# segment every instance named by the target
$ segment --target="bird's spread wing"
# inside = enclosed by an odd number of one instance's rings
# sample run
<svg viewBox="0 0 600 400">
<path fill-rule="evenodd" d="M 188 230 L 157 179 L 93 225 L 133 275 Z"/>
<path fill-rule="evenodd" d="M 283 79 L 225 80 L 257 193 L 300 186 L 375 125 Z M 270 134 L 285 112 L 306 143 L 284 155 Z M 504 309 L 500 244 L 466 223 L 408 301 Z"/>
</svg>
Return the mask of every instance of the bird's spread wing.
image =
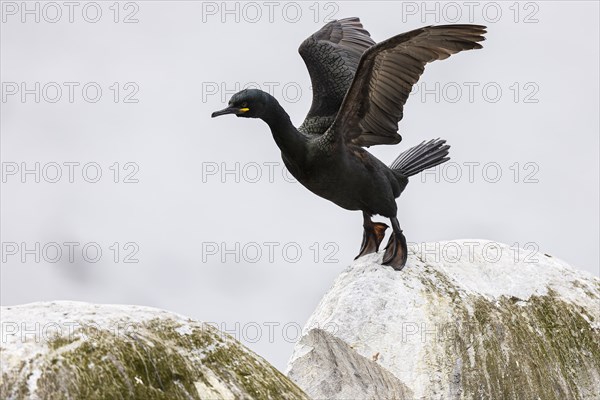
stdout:
<svg viewBox="0 0 600 400">
<path fill-rule="evenodd" d="M 398 122 L 403 118 L 403 107 L 414 85 L 422 74 L 427 63 L 447 58 L 451 55 L 464 50 L 478 49 L 482 47 L 478 42 L 485 40 L 483 36 L 486 32 L 484 26 L 474 25 L 445 25 L 425 27 L 395 36 L 368 49 L 362 56 L 354 79 L 345 97 L 334 122 L 327 133 L 336 137 L 343 137 L 345 141 L 360 146 L 368 146 L 380 144 L 394 144 L 401 141 L 401 137 L 398 133 Z"/>
<path fill-rule="evenodd" d="M 309 112 L 299 130 L 304 133 L 315 134 L 323 134 L 334 120 L 346 93 L 351 84 L 362 54 L 375 43 L 364 29 L 358 18 L 346 18 L 330 22 L 303 42 L 298 50 L 306 65 L 312 82 L 313 96 L 312 105 Z"/>
</svg>

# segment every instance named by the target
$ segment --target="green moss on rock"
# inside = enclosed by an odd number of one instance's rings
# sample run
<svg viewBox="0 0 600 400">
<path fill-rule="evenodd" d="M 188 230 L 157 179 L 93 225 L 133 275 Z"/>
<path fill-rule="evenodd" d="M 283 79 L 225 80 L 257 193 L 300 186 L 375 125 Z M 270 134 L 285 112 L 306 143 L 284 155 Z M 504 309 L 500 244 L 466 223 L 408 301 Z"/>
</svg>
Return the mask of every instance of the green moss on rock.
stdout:
<svg viewBox="0 0 600 400">
<path fill-rule="evenodd" d="M 579 307 L 560 299 L 551 291 L 545 296 L 533 296 L 526 301 L 504 297 L 499 300 L 492 300 L 479 296 L 472 299 L 473 310 L 468 310 L 458 304 L 454 304 L 455 325 L 444 334 L 446 368 L 451 370 L 452 365 L 462 365 L 454 379 L 459 398 L 530 400 L 536 398 L 547 400 L 582 399 L 592 398 L 589 393 L 583 392 L 580 388 L 597 386 L 598 372 L 600 368 L 600 331 L 592 328 Z"/>
<path fill-rule="evenodd" d="M 245 348 L 232 338 L 220 332 L 211 326 L 191 321 L 187 324 L 168 318 L 155 318 L 128 325 L 128 329 L 117 334 L 113 331 L 82 326 L 74 331 L 74 335 L 56 337 L 38 345 L 46 349 L 32 359 L 4 374 L 0 387 L 2 398 L 29 398 L 31 389 L 37 397 L 50 400 L 59 399 L 143 399 L 147 400 L 200 399 L 307 399 L 306 395 L 292 382 L 264 360 Z M 33 388 L 28 381 L 32 374 L 37 374 Z"/>
</svg>

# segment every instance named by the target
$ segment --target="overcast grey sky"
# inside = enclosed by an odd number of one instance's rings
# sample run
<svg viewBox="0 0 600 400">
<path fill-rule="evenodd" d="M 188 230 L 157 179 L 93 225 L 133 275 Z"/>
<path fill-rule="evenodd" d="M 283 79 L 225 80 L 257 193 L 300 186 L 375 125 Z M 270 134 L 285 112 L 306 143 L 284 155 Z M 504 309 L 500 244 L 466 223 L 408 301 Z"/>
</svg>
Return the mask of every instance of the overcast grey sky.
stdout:
<svg viewBox="0 0 600 400">
<path fill-rule="evenodd" d="M 458 2 L 448 3 L 396 2 L 250 3 L 140 1 L 124 3 L 40 3 L 2 2 L 1 53 L 2 258 L 1 305 L 61 299 L 106 303 L 128 303 L 159 307 L 220 325 L 282 370 L 301 327 L 337 275 L 358 253 L 362 235 L 361 213 L 345 211 L 307 191 L 287 175 L 267 126 L 262 121 L 224 117 L 212 120 L 209 113 L 222 107 L 235 91 L 253 83 L 277 97 L 296 124 L 300 124 L 311 103 L 310 80 L 296 47 L 331 18 L 358 16 L 376 41 L 425 25 L 449 23 L 475 23 L 489 26 L 484 49 L 460 54 L 428 66 L 406 106 L 400 129 L 402 144 L 369 149 L 388 164 L 404 149 L 429 138 L 444 137 L 451 145 L 452 163 L 414 178 L 398 202 L 400 222 L 410 243 L 481 238 L 515 245 L 515 258 L 525 259 L 535 250 L 563 259 L 576 267 L 599 276 L 599 119 L 599 31 L 597 2 Z"/>
</svg>

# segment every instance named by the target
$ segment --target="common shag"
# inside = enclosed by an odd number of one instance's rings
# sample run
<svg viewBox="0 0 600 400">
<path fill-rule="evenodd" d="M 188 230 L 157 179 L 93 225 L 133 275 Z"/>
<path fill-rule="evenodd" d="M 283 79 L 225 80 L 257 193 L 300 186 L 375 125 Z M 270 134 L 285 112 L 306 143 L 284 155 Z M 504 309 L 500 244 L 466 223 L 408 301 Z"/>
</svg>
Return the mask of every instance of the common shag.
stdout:
<svg viewBox="0 0 600 400">
<path fill-rule="evenodd" d="M 294 127 L 289 116 L 273 96 L 258 89 L 247 89 L 233 95 L 227 108 L 213 113 L 212 117 L 234 113 L 237 117 L 260 118 L 268 124 L 286 167 L 297 180 L 312 192 L 346 209 L 362 211 L 364 232 L 361 248 L 357 258 L 377 251 L 388 225 L 370 220 L 376 214 L 390 219 L 393 231 L 385 250 L 382 263 L 400 271 L 407 261 L 407 244 L 397 219 L 397 205 L 395 200 L 404 190 L 408 182 L 408 177 L 447 161 L 449 145 L 439 138 L 424 142 L 401 153 L 389 167 L 363 148 L 373 145 L 398 144 L 402 139 L 398 132 L 398 122 L 403 118 L 403 107 L 414 85 L 422 74 L 427 63 L 445 58 L 464 50 L 479 49 L 486 27 L 477 25 L 454 25 L 428 26 L 398 35 L 376 44 L 357 18 L 347 18 L 330 22 L 303 42 L 298 49 L 310 74 L 313 91 L 312 106 L 300 128 Z"/>
</svg>

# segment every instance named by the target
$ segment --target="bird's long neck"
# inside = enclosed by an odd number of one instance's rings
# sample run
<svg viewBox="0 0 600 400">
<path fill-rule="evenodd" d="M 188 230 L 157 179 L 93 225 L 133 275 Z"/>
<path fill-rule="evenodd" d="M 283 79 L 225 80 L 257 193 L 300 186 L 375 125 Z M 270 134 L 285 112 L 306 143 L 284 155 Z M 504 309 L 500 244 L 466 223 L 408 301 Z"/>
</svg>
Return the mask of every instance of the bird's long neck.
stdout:
<svg viewBox="0 0 600 400">
<path fill-rule="evenodd" d="M 273 97 L 270 106 L 270 112 L 262 118 L 269 126 L 276 144 L 285 155 L 292 158 L 300 163 L 306 153 L 306 144 L 307 140 L 305 136 L 296 129 L 292 123 L 288 114 Z"/>
</svg>

